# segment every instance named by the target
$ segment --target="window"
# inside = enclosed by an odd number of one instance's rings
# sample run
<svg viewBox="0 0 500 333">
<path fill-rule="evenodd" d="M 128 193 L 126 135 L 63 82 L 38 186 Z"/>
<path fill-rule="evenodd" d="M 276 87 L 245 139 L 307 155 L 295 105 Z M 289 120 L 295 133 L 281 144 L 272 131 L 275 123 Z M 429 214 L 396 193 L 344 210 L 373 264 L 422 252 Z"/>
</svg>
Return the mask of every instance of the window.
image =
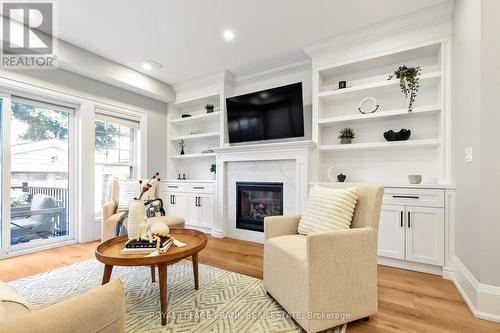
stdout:
<svg viewBox="0 0 500 333">
<path fill-rule="evenodd" d="M 39 245 L 60 241 L 69 237 L 72 232 L 73 224 L 70 212 L 72 208 L 71 204 L 72 188 L 71 182 L 73 170 L 70 166 L 72 158 L 71 153 L 73 132 L 72 125 L 73 110 L 62 106 L 17 97 L 13 97 L 10 106 L 10 125 L 8 129 L 10 133 L 10 156 L 9 160 L 10 172 L 10 245 L 14 248 L 27 248 Z"/>
<path fill-rule="evenodd" d="M 95 214 L 98 219 L 101 215 L 102 204 L 111 200 L 111 185 L 114 180 L 126 179 L 130 179 L 137 176 L 138 153 L 138 142 L 139 122 L 129 120 L 96 113 L 95 130 Z"/>
</svg>

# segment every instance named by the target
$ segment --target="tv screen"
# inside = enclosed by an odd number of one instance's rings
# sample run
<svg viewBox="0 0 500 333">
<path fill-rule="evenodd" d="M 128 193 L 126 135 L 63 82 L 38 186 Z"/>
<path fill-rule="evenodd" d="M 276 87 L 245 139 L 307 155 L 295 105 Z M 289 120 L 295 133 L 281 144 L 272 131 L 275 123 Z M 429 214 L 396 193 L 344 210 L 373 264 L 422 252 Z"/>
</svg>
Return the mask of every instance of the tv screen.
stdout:
<svg viewBox="0 0 500 333">
<path fill-rule="evenodd" d="M 302 92 L 302 82 L 275 88 L 229 98 L 226 99 L 228 126 L 229 142 L 232 143 L 300 137 L 304 137 L 304 122 Z"/>
</svg>

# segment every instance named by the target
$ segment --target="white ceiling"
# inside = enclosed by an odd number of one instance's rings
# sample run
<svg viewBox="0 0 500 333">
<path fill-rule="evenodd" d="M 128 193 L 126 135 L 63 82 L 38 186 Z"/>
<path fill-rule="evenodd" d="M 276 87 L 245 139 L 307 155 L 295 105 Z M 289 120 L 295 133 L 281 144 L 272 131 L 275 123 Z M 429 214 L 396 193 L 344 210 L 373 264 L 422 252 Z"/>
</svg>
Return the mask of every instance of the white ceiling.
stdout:
<svg viewBox="0 0 500 333">
<path fill-rule="evenodd" d="M 347 31 L 414 11 L 447 0 L 247 0 L 61 0 L 57 2 L 59 37 L 68 42 L 168 83 L 174 84 L 227 69 L 239 76 L 282 64 L 301 60 L 307 58 L 302 49 L 307 46 L 333 37 Z M 144 71 L 140 65 L 148 58 L 163 64 L 164 68 Z M 223 41 L 222 32 L 229 27 L 235 32 L 236 38 L 230 43 Z"/>
</svg>

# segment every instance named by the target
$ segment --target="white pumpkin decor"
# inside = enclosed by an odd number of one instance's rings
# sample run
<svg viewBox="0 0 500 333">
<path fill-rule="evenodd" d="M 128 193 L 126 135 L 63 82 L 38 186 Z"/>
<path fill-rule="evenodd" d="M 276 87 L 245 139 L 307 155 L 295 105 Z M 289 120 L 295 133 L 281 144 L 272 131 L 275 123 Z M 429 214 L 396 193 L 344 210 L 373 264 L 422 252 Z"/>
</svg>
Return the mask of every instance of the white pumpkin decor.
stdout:
<svg viewBox="0 0 500 333">
<path fill-rule="evenodd" d="M 169 227 L 165 221 L 157 220 L 151 224 L 151 225 L 150 229 L 152 234 L 157 235 L 168 235 L 170 230 L 169 231 Z"/>
<path fill-rule="evenodd" d="M 146 213 L 144 203 L 140 200 L 133 200 L 130 205 L 128 215 L 127 226 L 128 240 L 137 239 L 141 236 L 141 224 L 144 222 Z"/>
</svg>

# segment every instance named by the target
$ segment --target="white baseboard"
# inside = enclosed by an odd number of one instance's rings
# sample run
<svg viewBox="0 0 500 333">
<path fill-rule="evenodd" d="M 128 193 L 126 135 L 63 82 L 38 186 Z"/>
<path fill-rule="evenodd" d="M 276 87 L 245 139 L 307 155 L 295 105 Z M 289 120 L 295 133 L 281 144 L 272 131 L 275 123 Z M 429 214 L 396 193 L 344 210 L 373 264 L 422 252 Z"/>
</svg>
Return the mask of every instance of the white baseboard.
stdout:
<svg viewBox="0 0 500 333">
<path fill-rule="evenodd" d="M 498 286 L 491 285 L 480 283 L 461 261 L 459 258 L 455 257 L 452 264 L 453 270 L 451 273 L 451 279 L 462 296 L 475 317 L 496 322 L 500 322 L 500 287 Z"/>
<path fill-rule="evenodd" d="M 221 231 L 217 231 L 219 230 L 212 229 L 211 231 L 211 235 L 214 237 L 218 238 L 222 238 L 225 237 L 224 233 Z"/>
<path fill-rule="evenodd" d="M 411 262 L 403 260 L 396 259 L 384 257 L 379 256 L 377 261 L 379 265 L 381 265 L 393 267 L 410 270 L 441 276 L 443 273 L 442 267 L 425 264 Z"/>
</svg>

